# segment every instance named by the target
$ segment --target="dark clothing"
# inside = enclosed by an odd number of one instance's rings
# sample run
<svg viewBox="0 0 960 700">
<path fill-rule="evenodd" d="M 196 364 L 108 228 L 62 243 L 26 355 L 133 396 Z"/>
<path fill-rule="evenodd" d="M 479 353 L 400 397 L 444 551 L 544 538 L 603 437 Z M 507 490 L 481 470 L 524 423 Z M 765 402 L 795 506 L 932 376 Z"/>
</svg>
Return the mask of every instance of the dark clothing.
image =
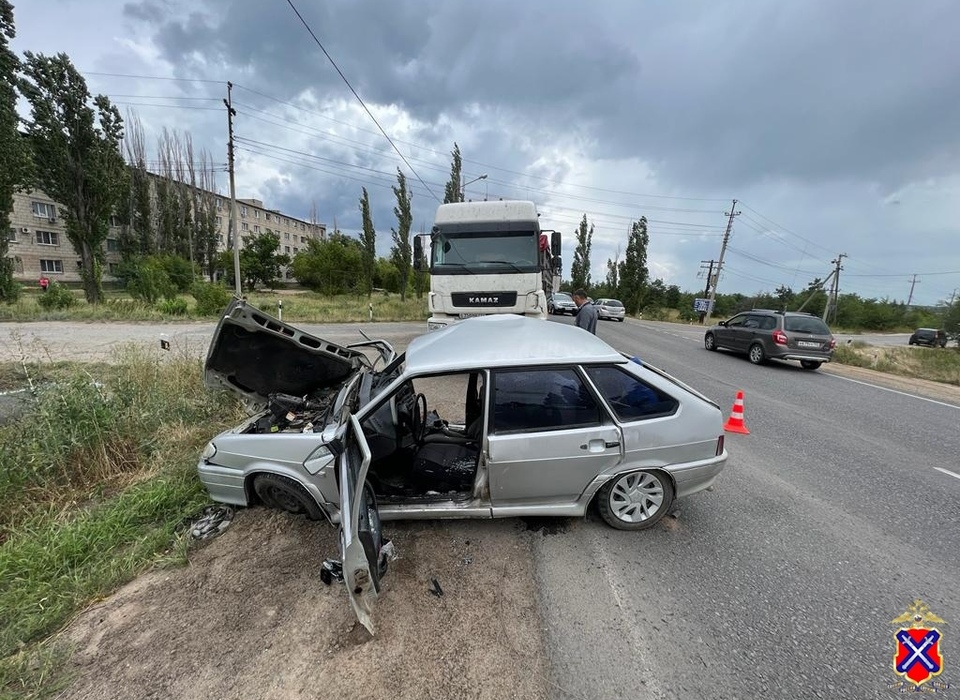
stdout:
<svg viewBox="0 0 960 700">
<path fill-rule="evenodd" d="M 575 325 L 596 335 L 596 329 L 598 317 L 598 312 L 596 306 L 589 302 L 585 302 L 579 309 L 576 315 Z"/>
</svg>

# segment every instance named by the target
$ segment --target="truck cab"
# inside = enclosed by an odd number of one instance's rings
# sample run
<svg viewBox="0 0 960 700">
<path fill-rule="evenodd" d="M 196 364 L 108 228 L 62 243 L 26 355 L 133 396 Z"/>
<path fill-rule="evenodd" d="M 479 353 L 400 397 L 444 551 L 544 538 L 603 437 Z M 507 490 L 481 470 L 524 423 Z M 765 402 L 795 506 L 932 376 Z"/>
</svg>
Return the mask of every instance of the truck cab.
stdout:
<svg viewBox="0 0 960 700">
<path fill-rule="evenodd" d="M 423 237 L 415 237 L 415 264 L 420 270 L 428 267 L 431 283 L 428 304 L 429 311 L 428 330 L 437 330 L 469 317 L 501 313 L 509 313 L 545 319 L 547 315 L 547 287 L 553 284 L 554 270 L 559 267 L 559 234 L 555 234 L 552 245 L 543 245 L 536 206 L 530 201 L 485 201 L 443 204 L 438 209 L 429 239 L 429 267 L 426 262 Z"/>
</svg>

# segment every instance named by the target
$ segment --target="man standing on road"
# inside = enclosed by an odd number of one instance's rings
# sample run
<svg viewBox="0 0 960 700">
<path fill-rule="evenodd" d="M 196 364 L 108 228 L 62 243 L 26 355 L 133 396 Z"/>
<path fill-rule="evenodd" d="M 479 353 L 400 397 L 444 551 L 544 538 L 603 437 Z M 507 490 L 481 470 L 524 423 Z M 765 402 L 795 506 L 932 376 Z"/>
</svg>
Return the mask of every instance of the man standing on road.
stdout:
<svg viewBox="0 0 960 700">
<path fill-rule="evenodd" d="M 579 307 L 576 316 L 575 325 L 591 333 L 596 334 L 596 329 L 598 314 L 596 307 L 591 303 L 588 302 L 588 298 L 584 289 L 580 288 L 575 291 L 572 296 L 574 302 Z"/>
</svg>

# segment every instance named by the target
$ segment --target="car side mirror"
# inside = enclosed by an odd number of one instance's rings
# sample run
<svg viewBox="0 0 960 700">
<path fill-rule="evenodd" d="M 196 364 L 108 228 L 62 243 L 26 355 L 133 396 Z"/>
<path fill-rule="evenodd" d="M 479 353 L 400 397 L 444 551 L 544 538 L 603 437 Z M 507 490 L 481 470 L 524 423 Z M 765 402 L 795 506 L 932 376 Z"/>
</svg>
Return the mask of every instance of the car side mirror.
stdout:
<svg viewBox="0 0 960 700">
<path fill-rule="evenodd" d="M 551 252 L 554 257 L 559 257 L 561 254 L 561 233 L 558 231 L 553 231 L 551 235 Z"/>
<path fill-rule="evenodd" d="M 424 270 L 423 249 L 423 243 L 422 236 L 418 235 L 414 237 L 414 254 L 413 267 L 417 272 Z"/>
<path fill-rule="evenodd" d="M 719 326 L 726 327 L 727 325 L 727 321 L 719 321 L 718 324 Z"/>
</svg>

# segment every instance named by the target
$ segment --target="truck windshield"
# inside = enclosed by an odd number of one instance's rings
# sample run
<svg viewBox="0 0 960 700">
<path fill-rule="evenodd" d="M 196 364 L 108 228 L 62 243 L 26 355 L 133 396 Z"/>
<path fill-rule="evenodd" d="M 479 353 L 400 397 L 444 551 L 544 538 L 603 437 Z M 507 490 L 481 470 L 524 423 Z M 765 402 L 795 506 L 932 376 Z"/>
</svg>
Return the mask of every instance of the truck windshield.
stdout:
<svg viewBox="0 0 960 700">
<path fill-rule="evenodd" d="M 507 272 L 538 273 L 538 235 L 536 231 L 482 232 L 442 232 L 435 235 L 432 242 L 432 274 L 491 274 Z"/>
</svg>

